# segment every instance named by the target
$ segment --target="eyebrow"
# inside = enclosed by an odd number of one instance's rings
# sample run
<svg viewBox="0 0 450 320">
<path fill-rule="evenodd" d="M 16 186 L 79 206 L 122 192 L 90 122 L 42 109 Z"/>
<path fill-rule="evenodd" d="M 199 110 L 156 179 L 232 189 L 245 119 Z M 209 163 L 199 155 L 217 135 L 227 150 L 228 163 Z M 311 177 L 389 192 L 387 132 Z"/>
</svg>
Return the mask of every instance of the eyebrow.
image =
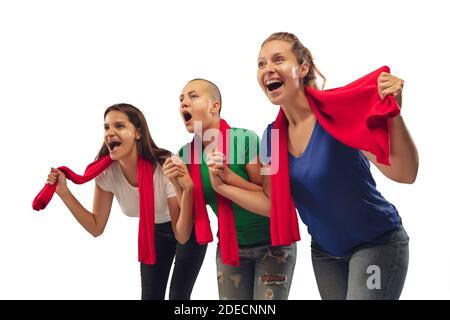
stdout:
<svg viewBox="0 0 450 320">
<path fill-rule="evenodd" d="M 113 123 L 113 125 L 124 124 L 125 126 L 125 122 L 123 121 L 115 121 L 117 122 Z M 104 126 L 108 126 L 109 124 L 105 122 L 104 125 Z"/>
<path fill-rule="evenodd" d="M 271 55 L 273 56 L 271 57 L 279 55 L 283 55 L 283 52 L 277 52 Z M 265 58 L 262 57 L 258 57 L 258 61 Z"/>
<path fill-rule="evenodd" d="M 196 92 L 196 90 L 192 90 L 187 93 L 189 95 L 190 95 Z M 184 94 L 181 94 L 179 98 L 180 100 L 180 101 L 184 98 Z"/>
</svg>

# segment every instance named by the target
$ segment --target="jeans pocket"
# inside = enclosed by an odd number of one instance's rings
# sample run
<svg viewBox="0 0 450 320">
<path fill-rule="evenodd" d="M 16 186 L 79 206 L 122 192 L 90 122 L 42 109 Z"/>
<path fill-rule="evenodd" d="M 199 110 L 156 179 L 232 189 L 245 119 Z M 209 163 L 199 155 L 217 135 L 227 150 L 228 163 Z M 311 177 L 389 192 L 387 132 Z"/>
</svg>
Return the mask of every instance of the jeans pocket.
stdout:
<svg viewBox="0 0 450 320">
<path fill-rule="evenodd" d="M 329 255 L 317 247 L 317 246 L 312 243 L 311 244 L 311 256 L 313 261 L 316 260 L 332 259 L 333 257 Z"/>
<path fill-rule="evenodd" d="M 171 222 L 166 222 L 168 223 L 155 224 L 155 230 L 154 228 L 155 235 L 162 239 L 169 240 L 174 240 L 176 241 L 173 231 L 172 227 Z"/>
<path fill-rule="evenodd" d="M 278 263 L 282 261 L 285 262 L 289 261 L 293 258 L 295 262 L 297 250 L 296 249 L 296 243 L 293 243 L 293 244 L 285 246 L 268 246 L 258 253 L 258 256 L 263 260 L 273 260 L 278 262 Z"/>
<path fill-rule="evenodd" d="M 296 244 L 295 242 L 290 245 L 280 246 L 270 246 L 269 248 L 272 253 L 295 253 L 296 251 Z"/>
<path fill-rule="evenodd" d="M 409 243 L 409 237 L 406 231 L 403 226 L 400 226 L 399 229 L 396 230 L 391 232 L 388 237 L 387 239 L 387 243 L 389 244 L 400 245 L 405 245 Z"/>
</svg>

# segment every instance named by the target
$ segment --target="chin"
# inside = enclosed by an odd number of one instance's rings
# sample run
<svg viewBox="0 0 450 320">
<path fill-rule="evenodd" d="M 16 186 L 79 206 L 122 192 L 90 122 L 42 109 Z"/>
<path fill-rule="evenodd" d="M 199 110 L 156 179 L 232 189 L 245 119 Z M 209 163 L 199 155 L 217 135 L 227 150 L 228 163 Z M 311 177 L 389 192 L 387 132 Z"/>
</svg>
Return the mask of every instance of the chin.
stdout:
<svg viewBox="0 0 450 320">
<path fill-rule="evenodd" d="M 283 104 L 282 101 L 283 100 L 278 97 L 272 97 L 268 96 L 269 101 L 274 105 L 279 106 Z"/>
<path fill-rule="evenodd" d="M 278 106 L 282 105 L 282 103 L 277 101 L 278 100 L 272 99 L 270 99 L 270 101 L 273 105 Z"/>
<path fill-rule="evenodd" d="M 194 133 L 194 127 L 190 125 L 188 126 L 186 126 L 186 130 L 190 133 Z"/>
<path fill-rule="evenodd" d="M 277 96 L 272 96 L 270 93 L 266 92 L 266 96 L 271 103 L 278 106 L 283 104 L 283 95 L 281 94 L 275 95 Z"/>
<path fill-rule="evenodd" d="M 110 157 L 113 161 L 120 160 L 118 159 L 121 158 L 116 155 L 114 155 L 110 153 Z"/>
<path fill-rule="evenodd" d="M 116 153 L 114 154 L 110 152 L 110 155 L 111 159 L 117 161 L 115 160 L 120 160 L 125 157 L 125 155 L 121 153 Z"/>
</svg>

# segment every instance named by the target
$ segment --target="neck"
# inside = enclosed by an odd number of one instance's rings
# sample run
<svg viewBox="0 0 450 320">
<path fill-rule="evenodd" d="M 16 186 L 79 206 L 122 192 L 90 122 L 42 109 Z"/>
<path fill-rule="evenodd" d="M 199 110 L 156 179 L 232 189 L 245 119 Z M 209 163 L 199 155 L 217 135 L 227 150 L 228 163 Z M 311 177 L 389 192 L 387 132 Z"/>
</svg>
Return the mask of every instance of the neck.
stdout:
<svg viewBox="0 0 450 320">
<path fill-rule="evenodd" d="M 314 115 L 309 104 L 305 94 L 304 88 L 303 87 L 298 90 L 298 93 L 295 98 L 291 100 L 288 104 L 281 106 L 284 112 L 289 124 L 295 126 L 304 122 Z"/>
<path fill-rule="evenodd" d="M 128 181 L 129 182 L 134 185 L 135 183 L 137 186 L 137 161 L 138 159 L 137 154 L 137 150 L 138 149 L 134 148 L 133 152 L 129 155 L 119 160 L 120 166 Z"/>
<path fill-rule="evenodd" d="M 211 129 L 218 130 L 220 129 L 220 118 L 214 118 L 214 119 L 209 125 L 202 127 L 202 135 L 203 133 L 202 141 L 203 147 L 205 147 L 209 145 L 212 142 L 215 140 L 211 141 L 211 135 L 204 136 L 206 135 L 204 134 L 206 131 Z M 204 138 L 210 138 L 208 139 L 204 140 L 206 139 Z"/>
</svg>

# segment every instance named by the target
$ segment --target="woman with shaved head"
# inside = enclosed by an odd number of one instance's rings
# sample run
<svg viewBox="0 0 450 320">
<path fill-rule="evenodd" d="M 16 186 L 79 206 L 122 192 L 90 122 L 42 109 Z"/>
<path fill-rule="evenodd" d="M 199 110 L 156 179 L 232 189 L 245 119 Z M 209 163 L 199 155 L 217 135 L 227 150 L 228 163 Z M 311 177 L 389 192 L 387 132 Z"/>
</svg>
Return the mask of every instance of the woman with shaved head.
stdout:
<svg viewBox="0 0 450 320">
<path fill-rule="evenodd" d="M 220 116 L 222 101 L 220 91 L 214 83 L 204 79 L 194 79 L 186 84 L 180 95 L 180 115 L 188 132 L 194 133 L 194 139 L 180 150 L 179 154 L 183 160 L 170 158 L 164 163 L 163 171 L 176 187 L 176 179 L 183 175 L 184 162 L 188 164 L 190 174 L 194 183 L 194 209 L 195 231 L 198 242 L 205 243 L 213 241 L 206 209 L 207 204 L 218 217 L 218 233 L 219 241 L 216 254 L 218 287 L 220 299 L 287 299 L 289 292 L 296 259 L 296 245 L 271 246 L 269 219 L 244 208 L 216 192 L 217 179 L 221 179 L 230 185 L 250 191 L 262 190 L 261 166 L 258 159 L 259 139 L 255 133 L 249 130 L 230 127 Z"/>
</svg>

